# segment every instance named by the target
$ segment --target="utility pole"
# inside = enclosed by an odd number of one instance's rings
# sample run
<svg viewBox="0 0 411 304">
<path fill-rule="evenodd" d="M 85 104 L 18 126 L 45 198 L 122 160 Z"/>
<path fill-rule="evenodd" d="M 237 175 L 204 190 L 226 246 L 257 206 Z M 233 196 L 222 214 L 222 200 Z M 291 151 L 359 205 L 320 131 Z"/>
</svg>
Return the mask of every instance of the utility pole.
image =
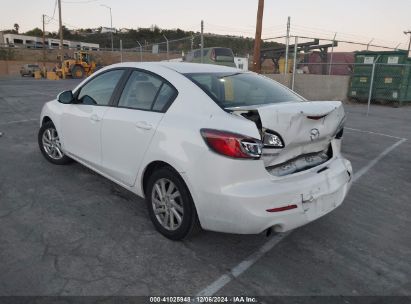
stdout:
<svg viewBox="0 0 411 304">
<path fill-rule="evenodd" d="M 204 23 L 202 19 L 201 22 L 201 52 L 200 50 L 201 54 L 201 62 L 202 64 L 204 60 L 203 59 L 204 42 Z"/>
<path fill-rule="evenodd" d="M 63 47 L 63 36 L 62 19 L 61 4 L 61 0 L 58 0 L 59 17 L 59 24 L 60 40 L 60 48 L 62 51 Z"/>
<path fill-rule="evenodd" d="M 191 38 L 191 51 L 193 51 L 194 39 L 194 35 L 192 35 Z"/>
<path fill-rule="evenodd" d="M 411 32 L 409 29 L 408 31 L 404 31 L 405 36 L 406 35 L 410 35 L 410 38 L 408 46 L 408 53 L 407 53 L 409 57 L 409 54 L 411 46 Z"/>
<path fill-rule="evenodd" d="M 261 73 L 261 44 L 262 26 L 263 18 L 264 4 L 264 0 L 259 0 L 258 5 L 256 28 L 254 47 L 253 60 L 253 68 L 252 66 L 253 71 L 257 73 Z"/>
<path fill-rule="evenodd" d="M 60 56 L 61 60 L 62 76 L 64 80 L 65 78 L 65 71 L 63 66 L 64 62 L 63 49 L 64 45 L 63 44 L 63 32 L 62 21 L 61 4 L 61 0 L 58 0 L 59 16 L 59 20 L 60 38 Z"/>
<path fill-rule="evenodd" d="M 288 17 L 287 22 L 286 42 L 285 60 L 284 70 L 284 74 L 287 75 L 288 73 L 288 67 L 289 49 L 290 31 L 290 17 Z"/>
<path fill-rule="evenodd" d="M 43 13 L 42 18 L 42 34 L 43 50 L 43 69 L 45 69 L 46 52 L 45 39 L 45 16 Z"/>
<path fill-rule="evenodd" d="M 108 5 L 101 4 L 100 6 L 104 7 L 108 9 L 109 9 L 110 13 L 110 29 L 111 45 L 111 50 L 113 53 L 114 48 L 113 37 L 113 32 L 112 15 L 112 11 L 111 7 L 107 6 Z"/>
</svg>

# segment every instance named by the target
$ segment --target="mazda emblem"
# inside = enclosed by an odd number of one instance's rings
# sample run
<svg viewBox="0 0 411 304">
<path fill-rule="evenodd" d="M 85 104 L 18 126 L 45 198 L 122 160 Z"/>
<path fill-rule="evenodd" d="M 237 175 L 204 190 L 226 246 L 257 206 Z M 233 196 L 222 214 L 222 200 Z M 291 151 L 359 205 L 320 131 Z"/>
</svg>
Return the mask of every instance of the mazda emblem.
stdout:
<svg viewBox="0 0 411 304">
<path fill-rule="evenodd" d="M 311 129 L 310 133 L 310 137 L 311 141 L 317 140 L 319 138 L 320 134 L 319 130 L 316 128 L 312 129 Z"/>
</svg>

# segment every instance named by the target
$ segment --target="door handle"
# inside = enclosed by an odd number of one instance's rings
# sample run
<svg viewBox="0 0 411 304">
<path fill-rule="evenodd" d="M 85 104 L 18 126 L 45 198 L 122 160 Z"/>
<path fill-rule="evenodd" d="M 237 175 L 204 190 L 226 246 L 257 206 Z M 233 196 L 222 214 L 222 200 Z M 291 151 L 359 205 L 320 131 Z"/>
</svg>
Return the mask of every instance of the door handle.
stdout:
<svg viewBox="0 0 411 304">
<path fill-rule="evenodd" d="M 140 122 L 136 122 L 135 125 L 136 127 L 141 129 L 148 130 L 152 129 L 153 126 L 149 123 L 145 121 L 138 121 Z"/>
<path fill-rule="evenodd" d="M 90 120 L 91 120 L 95 122 L 99 122 L 101 119 L 101 117 L 97 116 L 99 115 L 94 114 L 90 116 Z"/>
</svg>

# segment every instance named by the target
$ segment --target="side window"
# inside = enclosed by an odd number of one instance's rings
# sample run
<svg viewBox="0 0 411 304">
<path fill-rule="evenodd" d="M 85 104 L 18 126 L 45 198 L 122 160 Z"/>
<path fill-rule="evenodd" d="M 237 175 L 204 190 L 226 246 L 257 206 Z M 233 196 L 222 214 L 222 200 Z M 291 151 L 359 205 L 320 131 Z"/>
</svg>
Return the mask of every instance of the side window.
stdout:
<svg viewBox="0 0 411 304">
<path fill-rule="evenodd" d="M 131 75 L 124 89 L 118 104 L 119 107 L 124 107 L 145 110 L 151 110 L 155 99 L 161 87 L 163 82 L 158 78 L 146 73 L 139 71 L 134 71 Z"/>
<path fill-rule="evenodd" d="M 77 98 L 80 104 L 95 105 L 108 105 L 115 88 L 124 72 L 124 70 L 112 70 L 114 71 L 109 71 L 97 76 L 82 87 L 79 94 Z"/>
<path fill-rule="evenodd" d="M 174 100 L 177 95 L 177 91 L 169 85 L 165 83 L 163 83 L 154 105 L 153 108 L 154 111 L 158 111 L 163 112 L 170 103 Z"/>
<path fill-rule="evenodd" d="M 214 78 L 210 76 L 212 75 L 192 74 L 192 78 L 202 89 L 211 94 L 218 99 L 220 94 L 219 89 L 215 84 Z"/>
</svg>

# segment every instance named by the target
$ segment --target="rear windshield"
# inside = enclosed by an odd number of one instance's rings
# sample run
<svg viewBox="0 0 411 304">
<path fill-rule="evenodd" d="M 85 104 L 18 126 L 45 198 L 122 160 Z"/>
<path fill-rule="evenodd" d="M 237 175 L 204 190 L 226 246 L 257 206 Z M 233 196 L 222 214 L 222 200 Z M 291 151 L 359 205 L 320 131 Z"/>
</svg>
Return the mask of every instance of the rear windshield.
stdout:
<svg viewBox="0 0 411 304">
<path fill-rule="evenodd" d="M 233 57 L 233 54 L 231 49 L 225 48 L 216 48 L 215 50 L 216 56 L 224 56 Z"/>
<path fill-rule="evenodd" d="M 256 105 L 295 101 L 303 101 L 303 99 L 287 88 L 268 78 L 252 73 L 195 73 L 183 74 L 196 84 L 210 96 L 220 107 L 224 108 Z"/>
</svg>

